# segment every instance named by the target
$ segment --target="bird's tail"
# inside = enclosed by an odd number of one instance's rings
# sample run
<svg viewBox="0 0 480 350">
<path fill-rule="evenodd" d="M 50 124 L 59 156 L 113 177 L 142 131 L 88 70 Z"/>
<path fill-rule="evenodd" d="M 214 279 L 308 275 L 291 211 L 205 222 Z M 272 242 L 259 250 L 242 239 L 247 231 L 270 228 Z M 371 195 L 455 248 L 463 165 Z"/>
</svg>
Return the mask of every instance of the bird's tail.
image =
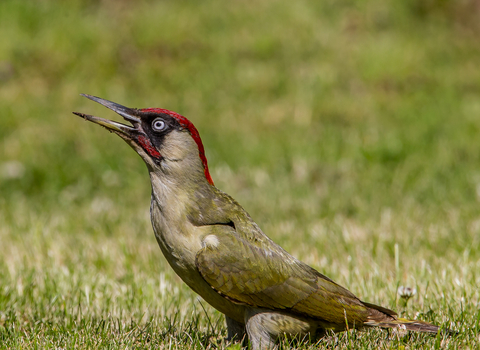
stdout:
<svg viewBox="0 0 480 350">
<path fill-rule="evenodd" d="M 441 327 L 422 321 L 416 320 L 410 320 L 402 318 L 398 318 L 396 313 L 393 311 L 373 304 L 363 303 L 369 308 L 370 314 L 367 320 L 364 324 L 368 326 L 386 328 L 396 328 L 411 331 L 433 333 L 437 334 Z"/>
<path fill-rule="evenodd" d="M 383 321 L 377 322 L 373 321 L 369 321 L 365 323 L 366 325 L 379 327 L 384 328 L 396 328 L 411 331 L 424 332 L 437 334 L 441 327 L 423 321 L 415 320 L 410 320 L 402 318 L 398 318 L 390 321 Z"/>
</svg>

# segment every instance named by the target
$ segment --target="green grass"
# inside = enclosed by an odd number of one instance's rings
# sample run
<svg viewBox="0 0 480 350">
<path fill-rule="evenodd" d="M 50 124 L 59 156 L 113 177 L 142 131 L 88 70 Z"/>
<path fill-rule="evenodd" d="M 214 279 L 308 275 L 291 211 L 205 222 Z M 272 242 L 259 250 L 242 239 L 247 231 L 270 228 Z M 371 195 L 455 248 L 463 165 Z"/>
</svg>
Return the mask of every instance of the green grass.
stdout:
<svg viewBox="0 0 480 350">
<path fill-rule="evenodd" d="M 319 342 L 319 348 L 475 348 L 480 341 L 480 71 L 478 8 L 475 1 L 322 1 L 179 1 L 27 1 L 6 0 L 0 1 L 0 268 L 0 349 L 89 348 L 223 348 L 226 331 L 222 316 L 191 292 L 168 266 L 155 241 L 149 222 L 150 185 L 143 161 L 118 138 L 72 115 L 72 110 L 112 118 L 114 114 L 78 95 L 85 92 L 134 107 L 162 107 L 177 111 L 192 120 L 201 132 L 215 184 L 238 200 L 270 237 L 289 251 L 367 301 L 396 309 L 402 316 L 421 319 L 460 331 L 455 337 L 403 334 L 374 330 L 340 333 Z M 418 294 L 404 307 L 395 293 L 399 284 L 417 288 Z M 300 342 L 293 346 L 309 348 Z"/>
</svg>

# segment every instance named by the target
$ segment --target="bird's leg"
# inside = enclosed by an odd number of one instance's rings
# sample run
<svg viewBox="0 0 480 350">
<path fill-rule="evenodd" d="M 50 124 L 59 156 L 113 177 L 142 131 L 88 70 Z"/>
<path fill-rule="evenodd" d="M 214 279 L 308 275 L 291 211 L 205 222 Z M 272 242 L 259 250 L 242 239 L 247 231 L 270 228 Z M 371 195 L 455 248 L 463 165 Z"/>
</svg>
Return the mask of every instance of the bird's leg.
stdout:
<svg viewBox="0 0 480 350">
<path fill-rule="evenodd" d="M 264 349 L 273 349 L 277 340 L 281 337 L 286 335 L 288 337 L 293 336 L 299 337 L 315 335 L 317 328 L 316 322 L 300 317 L 289 315 L 285 313 L 262 309 L 252 309 L 246 312 L 246 328 L 249 340 L 253 350 Z"/>
<path fill-rule="evenodd" d="M 270 327 L 266 327 L 265 322 L 268 315 L 264 313 L 259 312 L 249 317 L 246 323 L 246 330 L 248 335 L 248 339 L 251 345 L 251 350 L 272 349 L 275 345 L 275 339 L 269 330 Z"/>
<path fill-rule="evenodd" d="M 227 326 L 227 341 L 232 341 L 239 342 L 243 341 L 244 338 L 246 334 L 245 324 L 237 321 L 225 315 L 226 322 Z"/>
</svg>

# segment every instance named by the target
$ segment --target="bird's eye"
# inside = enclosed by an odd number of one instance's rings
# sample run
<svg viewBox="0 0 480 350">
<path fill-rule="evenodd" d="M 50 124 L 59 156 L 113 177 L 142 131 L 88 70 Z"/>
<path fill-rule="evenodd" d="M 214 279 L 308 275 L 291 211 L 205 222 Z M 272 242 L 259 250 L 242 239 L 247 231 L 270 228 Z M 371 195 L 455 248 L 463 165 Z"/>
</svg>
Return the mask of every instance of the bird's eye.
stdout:
<svg viewBox="0 0 480 350">
<path fill-rule="evenodd" d="M 152 129 L 155 131 L 161 131 L 165 130 L 167 125 L 166 125 L 165 121 L 161 118 L 156 118 L 152 123 Z"/>
</svg>

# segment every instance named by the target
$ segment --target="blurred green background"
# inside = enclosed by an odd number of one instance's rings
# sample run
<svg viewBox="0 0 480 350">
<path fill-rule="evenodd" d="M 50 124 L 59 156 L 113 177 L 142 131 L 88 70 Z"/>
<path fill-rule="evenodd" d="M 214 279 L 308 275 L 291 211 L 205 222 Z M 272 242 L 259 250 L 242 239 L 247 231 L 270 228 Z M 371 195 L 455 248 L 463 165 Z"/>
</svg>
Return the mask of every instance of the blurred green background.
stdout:
<svg viewBox="0 0 480 350">
<path fill-rule="evenodd" d="M 270 237 L 294 254 L 368 301 L 399 309 L 405 316 L 421 318 L 463 331 L 457 343 L 424 337 L 390 340 L 381 334 L 357 334 L 359 344 L 375 347 L 376 341 L 406 342 L 407 346 L 469 346 L 479 340 L 480 226 L 480 1 L 427 0 L 229 1 L 0 1 L 0 348 L 111 346 L 164 346 L 169 340 L 179 347 L 207 347 L 226 333 L 220 315 L 206 305 L 206 313 L 197 299 L 169 268 L 157 246 L 149 222 L 150 183 L 142 160 L 120 139 L 70 113 L 76 111 L 117 119 L 114 113 L 78 95 L 84 92 L 132 107 L 163 107 L 187 116 L 201 132 L 215 185 L 237 199 Z M 405 308 L 398 304 L 396 289 L 400 284 L 415 287 L 419 292 Z M 346 347 L 350 338 L 337 335 Z M 187 329 L 194 338 L 182 338 Z"/>
</svg>

